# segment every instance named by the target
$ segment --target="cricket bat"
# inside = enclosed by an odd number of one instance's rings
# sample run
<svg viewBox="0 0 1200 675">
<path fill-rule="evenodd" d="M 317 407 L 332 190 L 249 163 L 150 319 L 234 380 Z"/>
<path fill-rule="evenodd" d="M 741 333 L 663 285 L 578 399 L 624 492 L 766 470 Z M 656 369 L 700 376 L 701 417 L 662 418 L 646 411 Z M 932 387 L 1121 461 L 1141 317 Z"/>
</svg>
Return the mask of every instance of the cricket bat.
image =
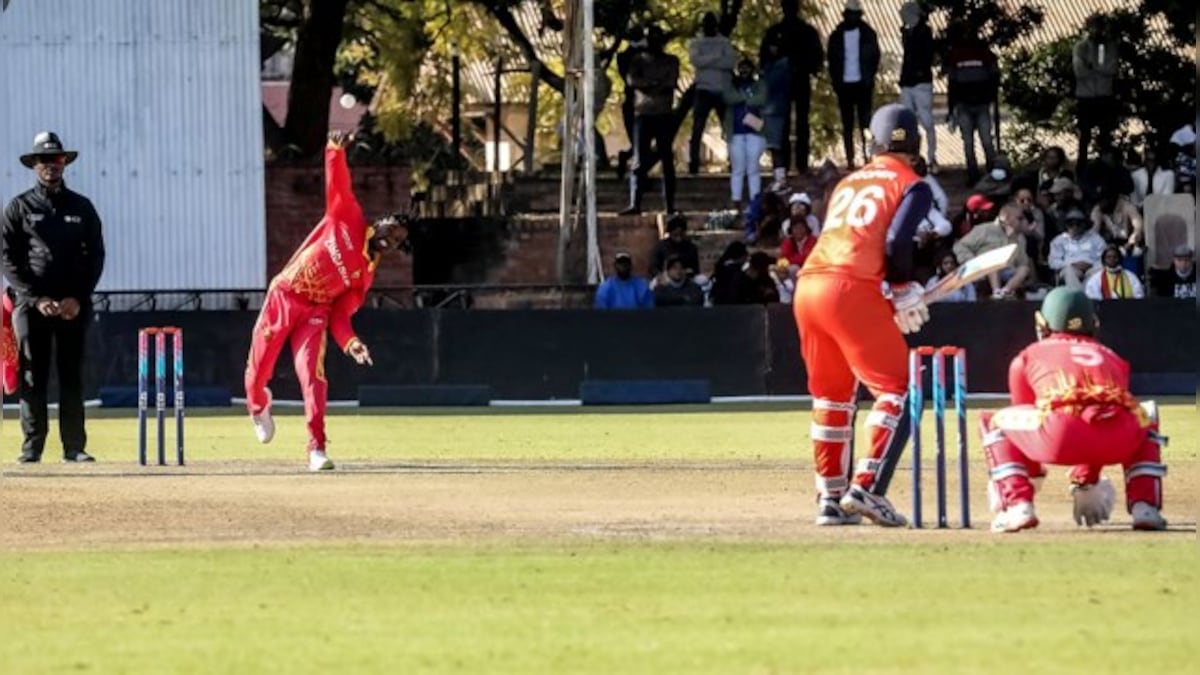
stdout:
<svg viewBox="0 0 1200 675">
<path fill-rule="evenodd" d="M 925 293 L 923 299 L 926 305 L 936 303 L 959 289 L 984 277 L 1007 267 L 1016 255 L 1018 244 L 1009 244 L 1003 247 L 984 253 L 969 260 L 958 267 L 954 273 L 944 278 Z"/>
</svg>

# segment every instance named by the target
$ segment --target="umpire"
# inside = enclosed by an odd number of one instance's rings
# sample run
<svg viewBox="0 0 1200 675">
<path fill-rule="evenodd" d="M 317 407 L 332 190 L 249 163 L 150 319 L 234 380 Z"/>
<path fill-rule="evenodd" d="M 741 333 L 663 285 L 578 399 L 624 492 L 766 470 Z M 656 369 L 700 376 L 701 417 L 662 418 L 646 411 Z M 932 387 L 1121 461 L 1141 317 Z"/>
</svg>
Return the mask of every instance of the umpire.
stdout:
<svg viewBox="0 0 1200 675">
<path fill-rule="evenodd" d="M 22 164 L 35 172 L 37 185 L 13 199 L 6 207 L 0 229 L 3 244 L 0 265 L 16 297 L 13 323 L 19 350 L 21 423 L 24 439 L 20 463 L 40 462 L 48 433 L 47 392 L 52 348 L 56 357 L 60 391 L 60 435 L 66 462 L 95 462 L 86 451 L 85 417 L 83 400 L 82 369 L 86 331 L 91 314 L 91 297 L 103 271 L 105 253 L 99 217 L 89 199 L 68 189 L 63 182 L 64 167 L 76 159 L 78 152 L 64 150 L 61 140 L 52 132 L 41 132 L 34 139 L 32 152 L 19 157 Z"/>
</svg>

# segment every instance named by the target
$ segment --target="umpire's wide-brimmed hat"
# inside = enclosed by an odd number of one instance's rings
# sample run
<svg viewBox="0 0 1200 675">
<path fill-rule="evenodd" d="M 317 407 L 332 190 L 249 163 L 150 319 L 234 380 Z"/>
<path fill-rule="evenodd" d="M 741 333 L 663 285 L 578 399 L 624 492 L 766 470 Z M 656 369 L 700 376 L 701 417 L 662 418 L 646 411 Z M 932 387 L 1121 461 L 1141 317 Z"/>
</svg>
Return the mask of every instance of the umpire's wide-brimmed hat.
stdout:
<svg viewBox="0 0 1200 675">
<path fill-rule="evenodd" d="M 67 165 L 71 163 L 78 157 L 78 152 L 65 150 L 61 141 L 56 133 L 48 131 L 44 131 L 37 134 L 34 138 L 32 152 L 20 156 L 21 163 L 28 168 L 32 168 L 36 165 L 38 156 L 65 156 Z"/>
</svg>

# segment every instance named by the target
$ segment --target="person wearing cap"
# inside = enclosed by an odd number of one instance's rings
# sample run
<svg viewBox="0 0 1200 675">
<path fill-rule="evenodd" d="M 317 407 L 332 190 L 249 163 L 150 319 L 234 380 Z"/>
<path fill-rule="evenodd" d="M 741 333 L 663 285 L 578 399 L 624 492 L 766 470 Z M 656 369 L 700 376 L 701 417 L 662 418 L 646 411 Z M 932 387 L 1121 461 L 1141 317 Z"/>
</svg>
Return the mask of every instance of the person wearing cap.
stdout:
<svg viewBox="0 0 1200 675">
<path fill-rule="evenodd" d="M 1045 465 L 1069 466 L 1074 521 L 1088 528 L 1109 521 L 1116 499 L 1116 489 L 1102 474 L 1104 467 L 1115 464 L 1123 467 L 1126 510 L 1132 517 L 1133 530 L 1165 530 L 1168 524 L 1162 515 L 1164 477 L 1168 471 L 1161 458 L 1161 446 L 1165 440 L 1160 433 L 1157 406 L 1153 401 L 1140 402 L 1129 392 L 1131 365 L 1095 338 L 1100 324 L 1092 301 L 1079 289 L 1053 288 L 1034 315 L 1038 341 L 1012 359 L 1008 373 L 1011 406 L 981 413 L 981 436 L 989 472 L 988 494 L 994 532 L 1016 532 L 1037 527 L 1039 523 L 1034 507 L 1036 486 L 1046 474 Z"/>
<path fill-rule="evenodd" d="M 805 191 L 791 194 L 788 200 L 789 218 L 782 223 L 782 233 L 785 237 L 789 236 L 792 228 L 797 223 L 805 225 L 805 232 L 815 237 L 821 233 L 820 220 L 812 212 L 812 199 Z"/>
<path fill-rule="evenodd" d="M 846 176 L 832 192 L 820 236 L 799 273 L 793 305 L 813 407 L 812 437 L 818 497 L 816 523 L 828 526 L 857 524 L 863 516 L 882 526 L 899 527 L 907 522 L 886 497 L 889 483 L 909 435 L 908 416 L 904 413 L 908 380 L 906 334 L 916 333 L 929 317 L 923 298 L 924 288 L 913 279 L 914 240 L 920 223 L 927 217 L 933 202 L 931 190 L 912 169 L 921 149 L 917 116 L 902 105 L 892 103 L 877 110 L 870 123 L 873 158 L 861 169 Z M 876 399 L 866 424 L 870 442 L 859 465 L 849 466 L 849 444 L 854 435 L 853 420 L 858 382 L 866 386 Z"/>
<path fill-rule="evenodd" d="M 654 307 L 654 297 L 646 280 L 632 273 L 632 257 L 627 251 L 619 251 L 614 257 L 613 266 L 614 274 L 599 285 L 593 302 L 596 309 L 637 309 Z"/>
<path fill-rule="evenodd" d="M 1197 298 L 1195 253 L 1192 247 L 1186 244 L 1182 244 L 1175 247 L 1172 252 L 1173 256 L 1172 267 L 1166 270 L 1150 269 L 1152 293 L 1158 297 L 1186 299 L 1193 299 Z"/>
<path fill-rule="evenodd" d="M 1098 142 L 1101 150 L 1111 147 L 1113 133 L 1119 124 L 1120 109 L 1114 91 L 1114 84 L 1118 71 L 1118 43 L 1111 33 L 1108 20 L 1103 14 L 1095 13 L 1086 20 L 1086 35 L 1073 46 L 1072 61 L 1075 78 L 1075 95 L 1077 107 L 1078 133 L 1077 172 L 1082 176 L 1092 139 L 1093 130 L 1097 131 Z"/>
<path fill-rule="evenodd" d="M 676 214 L 669 218 L 666 224 L 667 236 L 657 242 L 653 255 L 650 272 L 653 276 L 665 271 L 666 260 L 673 256 L 678 257 L 684 266 L 685 273 L 690 277 L 699 272 L 699 253 L 696 244 L 687 234 L 688 224 L 686 215 Z"/>
<path fill-rule="evenodd" d="M 1107 300 L 1140 299 L 1145 297 L 1144 287 L 1136 275 L 1122 266 L 1124 255 L 1120 247 L 1110 244 L 1103 251 L 1101 257 L 1101 269 L 1088 277 L 1084 285 L 1085 294 L 1092 300 Z"/>
<path fill-rule="evenodd" d="M 1082 193 L 1071 178 L 1062 176 L 1053 181 L 1048 191 L 1051 200 L 1044 209 L 1047 219 L 1048 234 L 1060 233 L 1065 231 L 1065 214 L 1073 210 L 1085 211 L 1085 206 L 1082 201 Z"/>
<path fill-rule="evenodd" d="M 15 295 L 13 326 L 19 351 L 21 422 L 24 439 L 19 462 L 26 463 L 40 462 L 48 433 L 47 392 L 52 353 L 57 366 L 59 386 L 59 428 L 65 462 L 90 462 L 95 460 L 87 451 L 82 372 L 87 329 L 92 317 L 92 296 L 102 275 L 106 259 L 101 220 L 90 199 L 67 188 L 63 179 L 64 168 L 76 160 L 78 152 L 65 149 L 60 137 L 49 131 L 36 134 L 31 152 L 21 156 L 19 161 L 34 172 L 37 184 L 8 203 L 1 226 L 3 243 L 0 265 Z"/>
<path fill-rule="evenodd" d="M 1058 235 L 1051 241 L 1048 258 L 1048 265 L 1055 274 L 1058 281 L 1070 288 L 1081 288 L 1085 279 L 1098 270 L 1106 243 L 1100 235 L 1090 230 L 1087 216 L 1080 209 L 1072 209 L 1063 215 L 1063 225 L 1066 231 Z"/>
<path fill-rule="evenodd" d="M 843 146 L 848 167 L 852 169 L 856 166 L 855 121 L 856 116 L 865 163 L 871 159 L 865 135 L 870 122 L 874 85 L 881 59 L 881 52 L 876 31 L 863 20 L 864 12 L 861 0 L 846 0 L 843 12 L 843 19 L 830 35 L 828 42 L 828 60 L 832 86 L 837 98 L 841 121 Z"/>
<path fill-rule="evenodd" d="M 1017 253 L 1009 267 L 988 277 L 994 299 L 1015 298 L 1024 286 L 1034 275 L 1033 265 L 1027 253 L 1028 247 L 1024 232 L 1027 228 L 1024 209 L 1015 203 L 1009 203 L 1001 207 L 994 221 L 977 225 L 964 237 L 954 244 L 953 250 L 960 264 L 985 253 L 1012 244 L 1017 244 Z"/>
</svg>

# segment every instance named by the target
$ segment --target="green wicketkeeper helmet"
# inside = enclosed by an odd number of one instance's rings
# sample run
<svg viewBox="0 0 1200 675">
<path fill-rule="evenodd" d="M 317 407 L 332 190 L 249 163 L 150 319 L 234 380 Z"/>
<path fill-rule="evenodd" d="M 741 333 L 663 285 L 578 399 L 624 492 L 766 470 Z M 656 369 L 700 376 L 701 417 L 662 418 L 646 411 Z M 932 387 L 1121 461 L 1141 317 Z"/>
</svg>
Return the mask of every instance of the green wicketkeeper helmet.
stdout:
<svg viewBox="0 0 1200 675">
<path fill-rule="evenodd" d="M 1060 287 L 1052 290 L 1046 295 L 1036 316 L 1039 332 L 1054 333 L 1067 333 L 1083 335 L 1094 335 L 1099 324 L 1093 304 L 1083 291 Z"/>
</svg>

